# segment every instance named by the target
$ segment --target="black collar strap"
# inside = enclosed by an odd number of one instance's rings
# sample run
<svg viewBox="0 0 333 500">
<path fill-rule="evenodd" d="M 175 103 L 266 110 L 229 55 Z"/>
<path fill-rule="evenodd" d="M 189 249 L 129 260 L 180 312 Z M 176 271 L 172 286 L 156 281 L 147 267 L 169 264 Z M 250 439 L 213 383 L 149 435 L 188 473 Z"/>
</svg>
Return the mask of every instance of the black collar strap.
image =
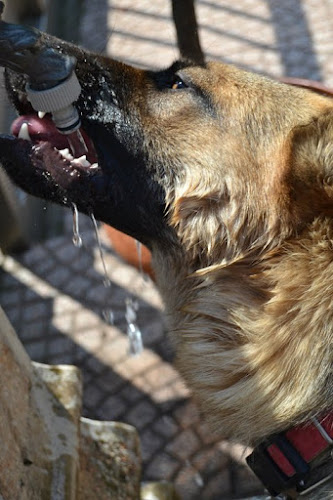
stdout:
<svg viewBox="0 0 333 500">
<path fill-rule="evenodd" d="M 299 426 L 291 428 L 284 432 L 273 435 L 257 446 L 247 458 L 248 465 L 263 483 L 273 497 L 282 493 L 292 498 L 309 493 L 333 477 L 333 462 L 332 458 L 333 444 L 333 411 L 319 418 L 313 418 L 309 421 Z"/>
</svg>

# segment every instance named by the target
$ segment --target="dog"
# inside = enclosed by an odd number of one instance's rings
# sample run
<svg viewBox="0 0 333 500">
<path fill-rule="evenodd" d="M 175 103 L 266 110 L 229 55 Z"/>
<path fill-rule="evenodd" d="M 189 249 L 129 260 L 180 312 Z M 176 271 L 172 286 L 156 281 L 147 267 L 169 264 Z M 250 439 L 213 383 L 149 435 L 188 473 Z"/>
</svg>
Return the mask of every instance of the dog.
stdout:
<svg viewBox="0 0 333 500">
<path fill-rule="evenodd" d="M 329 499 L 333 497 L 332 432 L 333 291 L 333 102 L 330 98 L 290 86 L 217 62 L 210 62 L 197 66 L 187 61 L 179 61 L 162 71 L 145 71 L 88 51 L 40 32 L 37 42 L 30 50 L 35 54 L 46 47 L 76 59 L 76 72 L 82 91 L 76 103 L 94 162 L 87 165 L 64 157 L 55 146 L 58 137 L 48 120 L 48 130 L 43 136 L 34 124 L 29 125 L 29 141 L 16 130 L 34 112 L 26 96 L 26 75 L 6 70 L 6 89 L 19 115 L 14 135 L 0 136 L 0 162 L 15 183 L 29 193 L 70 207 L 74 203 L 82 213 L 89 214 L 139 240 L 151 250 L 157 285 L 164 299 L 169 332 L 176 348 L 176 363 L 214 431 L 225 437 L 239 440 L 254 447 L 249 463 L 273 495 L 283 494 L 287 498 Z M 7 24 L 4 37 L 12 37 Z M 35 116 L 38 125 L 46 120 Z"/>
</svg>

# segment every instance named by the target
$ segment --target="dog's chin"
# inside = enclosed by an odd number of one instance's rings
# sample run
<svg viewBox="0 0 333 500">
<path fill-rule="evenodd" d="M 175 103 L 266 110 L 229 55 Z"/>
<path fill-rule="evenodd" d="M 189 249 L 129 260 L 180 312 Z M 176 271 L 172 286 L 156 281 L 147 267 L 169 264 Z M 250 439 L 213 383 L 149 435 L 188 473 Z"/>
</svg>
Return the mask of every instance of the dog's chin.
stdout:
<svg viewBox="0 0 333 500">
<path fill-rule="evenodd" d="M 103 129 L 98 134 L 95 128 L 98 156 L 93 143 L 88 134 L 82 131 L 84 142 L 87 147 L 86 155 L 76 155 L 66 137 L 56 131 L 51 119 L 46 116 L 43 120 L 32 114 L 19 116 L 12 125 L 12 135 L 0 135 L 0 162 L 14 183 L 31 195 L 70 207 L 75 204 L 79 211 L 89 215 L 93 214 L 99 220 L 113 226 L 149 246 L 151 241 L 157 235 L 166 235 L 163 213 L 165 209 L 163 193 L 160 188 L 146 176 L 137 176 L 138 168 L 138 160 L 129 156 L 112 135 Z M 154 214 L 147 217 L 145 213 Z M 145 169 L 142 164 L 139 169 Z"/>
<path fill-rule="evenodd" d="M 98 163 L 94 147 L 88 136 L 83 137 L 86 154 L 76 155 L 72 144 L 65 135 L 60 134 L 56 129 L 50 117 L 40 118 L 36 115 L 20 115 L 14 122 L 11 129 L 13 135 L 0 135 L 0 162 L 15 183 L 30 194 L 66 205 L 74 203 L 78 204 L 83 212 L 91 212 L 95 209 L 91 201 L 97 193 L 95 191 L 103 187 L 103 173 Z"/>
</svg>

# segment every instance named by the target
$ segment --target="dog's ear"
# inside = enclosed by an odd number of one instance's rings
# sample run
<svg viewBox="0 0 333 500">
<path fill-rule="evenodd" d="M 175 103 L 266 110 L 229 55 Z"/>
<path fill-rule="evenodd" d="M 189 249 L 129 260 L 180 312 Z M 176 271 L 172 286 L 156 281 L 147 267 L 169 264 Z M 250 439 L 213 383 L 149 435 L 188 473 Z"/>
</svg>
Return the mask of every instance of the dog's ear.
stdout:
<svg viewBox="0 0 333 500">
<path fill-rule="evenodd" d="M 207 268 L 217 267 L 221 268 L 231 264 L 247 256 L 257 248 L 266 247 L 268 234 L 265 217 L 256 217 L 261 211 L 248 187 L 247 183 L 241 178 L 225 176 L 222 183 L 217 184 L 216 179 L 212 179 L 208 182 L 200 182 L 184 191 L 176 198 L 170 211 L 171 215 L 170 223 L 175 228 L 188 257 L 192 260 L 194 265 L 201 267 L 203 272 Z"/>
<path fill-rule="evenodd" d="M 333 109 L 325 112 L 308 124 L 294 129 L 291 136 L 291 163 L 292 167 L 290 173 L 291 197 L 295 214 L 306 222 L 306 221 L 322 214 L 333 216 Z"/>
<path fill-rule="evenodd" d="M 199 260 L 202 266 L 225 266 L 244 258 L 259 255 L 279 246 L 284 240 L 297 234 L 309 223 L 319 216 L 324 215 L 333 217 L 333 110 L 328 110 L 328 106 L 317 116 L 303 125 L 294 127 L 287 136 L 277 133 L 272 139 L 271 144 L 265 143 L 265 149 L 259 144 L 247 149 L 238 143 L 238 149 L 230 148 L 232 155 L 226 153 L 223 158 L 224 163 L 223 172 L 191 171 L 186 182 L 181 186 L 170 206 L 170 223 L 175 229 L 188 255 L 195 260 Z"/>
</svg>

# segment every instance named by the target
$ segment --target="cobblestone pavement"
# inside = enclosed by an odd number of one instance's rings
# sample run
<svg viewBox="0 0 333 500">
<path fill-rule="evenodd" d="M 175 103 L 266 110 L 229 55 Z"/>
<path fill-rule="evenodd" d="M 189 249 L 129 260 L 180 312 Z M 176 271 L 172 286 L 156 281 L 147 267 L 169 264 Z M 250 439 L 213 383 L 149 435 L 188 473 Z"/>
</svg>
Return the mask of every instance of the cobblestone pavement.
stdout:
<svg viewBox="0 0 333 500">
<path fill-rule="evenodd" d="M 103 269 L 93 227 L 89 219 L 81 217 L 81 231 L 84 244 L 81 249 L 75 248 L 71 240 L 71 222 L 68 216 L 65 235 L 35 246 L 19 256 L 9 256 L 4 259 L 0 276 L 0 301 L 33 360 L 50 363 L 74 363 L 82 369 L 84 378 L 84 415 L 92 418 L 121 420 L 135 425 L 140 432 L 144 465 L 144 479 L 168 479 L 175 483 L 184 500 L 207 499 L 225 500 L 247 496 L 260 492 L 260 487 L 244 465 L 245 450 L 241 446 L 218 440 L 206 428 L 184 382 L 172 365 L 173 354 L 163 326 L 161 302 L 153 283 L 143 281 L 140 273 L 121 261 L 106 242 L 102 229 L 101 234 L 107 267 L 112 283 L 111 289 L 103 287 Z M 224 0 L 198 0 L 197 7 L 202 45 L 209 58 L 217 59 L 276 76 L 288 75 L 321 80 L 333 87 L 333 38 L 332 34 L 333 0 L 242 0 L 238 2 Z M 165 0 L 98 0 L 87 3 L 81 29 L 83 44 L 88 47 L 141 66 L 159 67 L 167 65 L 177 57 L 174 28 L 170 19 L 170 3 Z M 144 352 L 138 357 L 128 357 L 124 301 L 130 295 L 139 301 L 138 323 L 143 332 Z M 111 308 L 114 312 L 115 324 L 111 327 L 105 320 L 105 312 Z"/>
</svg>

